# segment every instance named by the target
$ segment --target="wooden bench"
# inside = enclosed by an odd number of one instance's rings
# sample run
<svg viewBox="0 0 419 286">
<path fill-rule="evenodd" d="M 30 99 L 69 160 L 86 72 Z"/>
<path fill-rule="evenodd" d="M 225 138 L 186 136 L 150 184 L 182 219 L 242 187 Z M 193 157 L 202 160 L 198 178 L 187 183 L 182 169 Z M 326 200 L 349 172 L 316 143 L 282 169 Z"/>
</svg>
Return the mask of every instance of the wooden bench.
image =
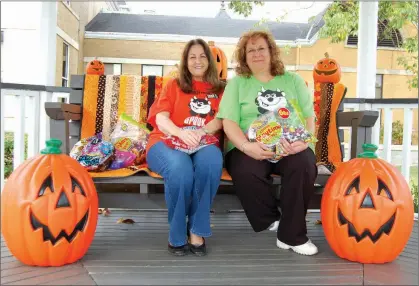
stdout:
<svg viewBox="0 0 419 286">
<path fill-rule="evenodd" d="M 145 209 L 158 209 L 165 208 L 164 197 L 160 194 L 153 193 L 153 186 L 160 185 L 164 183 L 162 179 L 155 178 L 143 173 L 138 173 L 129 177 L 113 178 L 93 178 L 98 191 L 100 207 L 126 208 Z M 67 154 L 80 138 L 80 133 L 82 113 L 82 109 L 81 105 L 83 100 L 85 75 L 73 75 L 71 78 L 71 92 L 69 98 L 69 103 L 59 103 L 49 102 L 45 103 L 45 110 L 50 119 L 50 137 L 59 138 L 63 143 L 62 150 Z M 351 147 L 350 158 L 354 158 L 362 149 L 362 144 L 371 142 L 372 136 L 372 129 L 378 117 L 378 111 L 362 111 L 344 112 L 342 105 L 337 116 L 337 123 L 339 127 L 351 127 Z M 214 204 L 214 209 L 220 209 L 227 210 L 241 208 L 237 198 L 230 191 L 225 194 L 217 194 Z M 330 175 L 319 173 L 315 183 L 316 187 L 316 193 L 321 195 L 324 187 Z M 139 188 L 131 187 L 130 191 L 136 188 L 139 192 L 112 192 L 122 186 L 131 186 L 139 184 Z M 231 186 L 233 182 L 226 180 L 221 180 L 220 187 Z M 281 181 L 279 177 L 274 177 L 274 184 L 278 186 L 277 189 L 279 193 Z M 314 205 L 319 207 L 319 201 Z M 343 151 L 343 143 L 341 147 Z"/>
</svg>

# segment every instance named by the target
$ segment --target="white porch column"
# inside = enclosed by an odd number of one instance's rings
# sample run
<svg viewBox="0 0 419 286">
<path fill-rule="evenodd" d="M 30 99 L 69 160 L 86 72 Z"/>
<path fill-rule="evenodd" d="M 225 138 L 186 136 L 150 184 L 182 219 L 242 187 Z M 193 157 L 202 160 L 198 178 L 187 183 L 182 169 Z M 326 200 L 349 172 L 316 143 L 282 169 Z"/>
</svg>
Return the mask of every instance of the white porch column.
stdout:
<svg viewBox="0 0 419 286">
<path fill-rule="evenodd" d="M 56 58 L 56 38 L 57 16 L 57 2 L 53 1 L 54 2 L 42 2 L 41 6 L 40 29 L 40 37 L 39 48 L 40 56 L 38 68 L 39 72 L 40 85 L 44 85 L 55 86 Z"/>
<path fill-rule="evenodd" d="M 376 65 L 377 59 L 377 34 L 378 12 L 378 1 L 371 2 L 363 1 L 359 1 L 359 15 L 358 38 L 358 49 L 357 72 L 357 92 L 356 94 L 358 98 L 375 98 Z"/>
</svg>

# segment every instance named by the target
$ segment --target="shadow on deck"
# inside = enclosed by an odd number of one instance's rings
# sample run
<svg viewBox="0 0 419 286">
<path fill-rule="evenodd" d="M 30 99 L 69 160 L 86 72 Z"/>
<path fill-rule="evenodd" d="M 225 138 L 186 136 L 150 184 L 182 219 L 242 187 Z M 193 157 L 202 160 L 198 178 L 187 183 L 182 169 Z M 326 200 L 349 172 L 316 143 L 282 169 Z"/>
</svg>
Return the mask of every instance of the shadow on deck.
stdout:
<svg viewBox="0 0 419 286">
<path fill-rule="evenodd" d="M 400 256 L 391 263 L 380 265 L 366 265 L 350 262 L 339 258 L 333 253 L 324 237 L 322 226 L 314 224 L 319 217 L 318 213 L 307 214 L 309 236 L 319 249 L 319 254 L 309 257 L 276 248 L 276 233 L 268 231 L 260 233 L 254 233 L 243 213 L 221 213 L 213 214 L 212 219 L 213 236 L 207 240 L 209 255 L 201 258 L 190 255 L 183 257 L 174 257 L 167 253 L 167 212 L 113 210 L 109 217 L 100 216 L 95 238 L 88 252 L 82 260 L 76 263 L 62 267 L 43 268 L 26 266 L 17 261 L 11 255 L 2 238 L 1 245 L 1 284 L 29 285 L 40 284 L 67 285 L 236 285 L 263 285 L 300 284 L 311 285 L 315 284 L 372 285 L 418 285 L 418 226 L 417 221 L 409 242 Z M 115 223 L 120 217 L 133 219 L 136 223 L 132 225 Z"/>
</svg>

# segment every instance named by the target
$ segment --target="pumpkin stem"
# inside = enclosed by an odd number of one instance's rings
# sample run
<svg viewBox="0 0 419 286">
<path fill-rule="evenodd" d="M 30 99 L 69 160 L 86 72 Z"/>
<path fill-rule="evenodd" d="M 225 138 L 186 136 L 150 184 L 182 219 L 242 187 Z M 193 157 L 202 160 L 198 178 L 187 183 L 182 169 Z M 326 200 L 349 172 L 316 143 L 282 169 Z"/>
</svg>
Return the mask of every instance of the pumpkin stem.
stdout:
<svg viewBox="0 0 419 286">
<path fill-rule="evenodd" d="M 375 152 L 377 151 L 378 147 L 374 144 L 363 144 L 362 147 L 364 152 L 360 153 L 357 157 L 360 158 L 378 158 L 377 154 Z"/>
<path fill-rule="evenodd" d="M 325 52 L 324 56 L 325 54 L 325 58 L 329 58 L 329 56 L 328 52 Z"/>
<path fill-rule="evenodd" d="M 61 140 L 53 138 L 52 138 L 46 141 L 46 148 L 41 150 L 40 154 L 60 154 L 62 153 L 60 148 L 62 144 Z"/>
</svg>

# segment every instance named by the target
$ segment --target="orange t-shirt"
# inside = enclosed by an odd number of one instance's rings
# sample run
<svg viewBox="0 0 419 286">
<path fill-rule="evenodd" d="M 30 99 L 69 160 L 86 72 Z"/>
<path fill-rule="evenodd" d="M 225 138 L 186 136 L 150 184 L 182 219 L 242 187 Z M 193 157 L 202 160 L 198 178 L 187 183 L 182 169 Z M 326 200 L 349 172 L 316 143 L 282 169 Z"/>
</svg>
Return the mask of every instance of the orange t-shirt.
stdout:
<svg viewBox="0 0 419 286">
<path fill-rule="evenodd" d="M 176 79 L 171 79 L 165 86 L 161 94 L 152 105 L 149 110 L 148 123 L 153 127 L 153 131 L 150 133 L 148 143 L 146 149 L 147 152 L 155 143 L 159 142 L 164 135 L 164 133 L 159 130 L 156 123 L 156 115 L 161 112 L 165 111 L 170 113 L 169 117 L 177 127 L 193 126 L 202 127 L 214 119 L 218 111 L 220 100 L 221 102 L 222 92 L 217 93 L 207 92 L 212 86 L 208 83 L 193 80 L 192 84 L 193 92 L 189 94 L 183 92 L 178 85 Z M 220 138 L 219 133 L 217 137 L 219 140 Z"/>
</svg>

